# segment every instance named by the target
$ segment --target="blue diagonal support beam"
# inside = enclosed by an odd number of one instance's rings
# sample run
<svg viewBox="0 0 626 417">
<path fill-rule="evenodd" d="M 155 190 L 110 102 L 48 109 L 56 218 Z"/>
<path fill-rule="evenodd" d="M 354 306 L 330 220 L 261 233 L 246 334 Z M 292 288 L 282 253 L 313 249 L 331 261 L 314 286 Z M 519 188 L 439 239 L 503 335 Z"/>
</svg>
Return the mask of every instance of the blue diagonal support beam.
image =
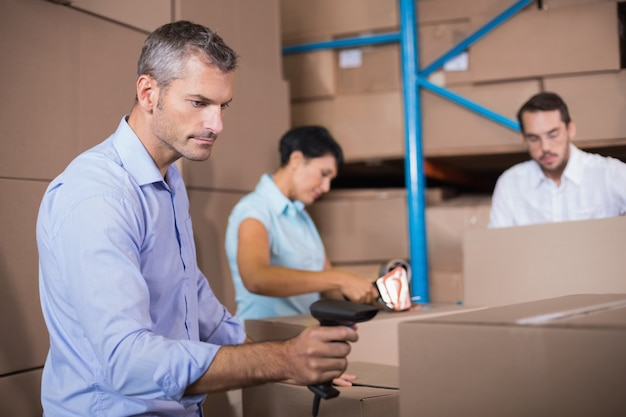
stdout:
<svg viewBox="0 0 626 417">
<path fill-rule="evenodd" d="M 536 0 L 520 0 L 487 23 L 475 32 L 467 37 L 441 56 L 433 61 L 433 62 L 422 70 L 419 74 L 422 77 L 426 77 L 441 68 L 447 61 L 463 52 L 473 44 L 497 27 L 534 1 Z"/>
<path fill-rule="evenodd" d="M 396 33 L 390 33 L 364 36 L 326 41 L 282 47 L 282 54 L 288 54 L 308 52 L 317 50 L 328 49 L 335 49 L 356 47 L 365 46 L 376 44 L 395 43 L 399 42 L 401 38 L 400 33 L 394 32 Z"/>
<path fill-rule="evenodd" d="M 519 123 L 468 99 L 460 95 L 449 90 L 434 84 L 421 77 L 418 77 L 418 82 L 419 86 L 439 95 L 468 109 L 492 121 L 517 132 L 520 132 Z"/>
</svg>

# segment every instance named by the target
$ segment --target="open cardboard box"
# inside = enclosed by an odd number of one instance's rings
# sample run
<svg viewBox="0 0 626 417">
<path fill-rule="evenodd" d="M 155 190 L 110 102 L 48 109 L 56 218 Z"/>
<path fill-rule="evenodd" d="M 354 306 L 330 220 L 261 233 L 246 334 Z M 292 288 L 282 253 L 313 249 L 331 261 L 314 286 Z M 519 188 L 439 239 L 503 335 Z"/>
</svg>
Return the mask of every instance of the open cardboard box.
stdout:
<svg viewBox="0 0 626 417">
<path fill-rule="evenodd" d="M 610 218 L 563 222 L 492 229 L 468 229 L 463 238 L 464 303 L 485 306 L 498 306 L 557 297 L 573 294 L 626 293 L 626 263 L 623 250 L 626 246 L 626 216 Z"/>
<path fill-rule="evenodd" d="M 318 417 L 332 416 L 353 417 L 395 417 L 399 415 L 398 383 L 398 368 L 394 366 L 375 364 L 363 362 L 350 362 L 347 372 L 357 376 L 357 380 L 352 387 L 336 387 L 340 392 L 338 397 L 326 400 L 321 399 Z M 276 383 L 243 389 L 243 417 L 281 417 L 308 416 L 312 415 L 312 410 L 314 395 L 307 387 L 283 383 Z"/>
<path fill-rule="evenodd" d="M 534 416 L 626 416 L 626 294 L 585 294 L 567 296 L 496 307 L 430 319 L 406 322 L 399 325 L 400 374 L 400 417 L 465 415 L 487 417 L 492 416 L 523 417 Z"/>
<path fill-rule="evenodd" d="M 480 307 L 472 307 L 454 304 L 422 304 L 415 311 L 395 312 L 381 311 L 371 320 L 366 322 L 358 323 L 359 340 L 352 344 L 351 352 L 348 357 L 349 361 L 358 361 L 390 365 L 398 365 L 398 324 L 408 320 L 417 320 L 462 312 L 475 310 Z M 290 316 L 253 320 L 246 320 L 245 325 L 247 334 L 253 341 L 284 340 L 294 337 L 307 327 L 317 325 L 318 321 L 309 314 Z"/>
</svg>

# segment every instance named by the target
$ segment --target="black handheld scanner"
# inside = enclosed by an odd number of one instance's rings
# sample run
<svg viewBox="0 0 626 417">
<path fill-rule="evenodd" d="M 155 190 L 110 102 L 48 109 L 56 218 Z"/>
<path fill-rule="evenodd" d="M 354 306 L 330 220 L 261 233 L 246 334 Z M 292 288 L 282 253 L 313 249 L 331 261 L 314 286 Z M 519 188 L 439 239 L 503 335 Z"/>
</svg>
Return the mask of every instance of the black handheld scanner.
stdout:
<svg viewBox="0 0 626 417">
<path fill-rule="evenodd" d="M 322 326 L 340 326 L 338 325 L 350 326 L 356 323 L 367 321 L 375 317 L 378 311 L 378 307 L 353 302 L 328 299 L 322 299 L 311 304 L 310 309 L 311 315 L 319 321 Z"/>
<path fill-rule="evenodd" d="M 356 323 L 367 321 L 375 317 L 379 309 L 377 307 L 353 302 L 327 299 L 322 299 L 313 303 L 310 307 L 310 311 L 313 317 L 317 319 L 322 326 L 350 326 Z M 319 409 L 320 398 L 329 399 L 339 396 L 339 391 L 332 386 L 332 381 L 328 381 L 323 383 L 307 386 L 315 394 L 313 406 L 313 417 L 317 416 Z"/>
</svg>

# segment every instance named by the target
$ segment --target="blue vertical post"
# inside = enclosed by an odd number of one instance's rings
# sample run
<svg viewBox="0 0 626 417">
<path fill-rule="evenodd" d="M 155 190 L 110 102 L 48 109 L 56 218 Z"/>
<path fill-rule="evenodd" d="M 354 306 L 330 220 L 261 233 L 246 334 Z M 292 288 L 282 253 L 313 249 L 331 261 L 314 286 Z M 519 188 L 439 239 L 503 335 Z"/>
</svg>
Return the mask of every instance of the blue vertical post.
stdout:
<svg viewBox="0 0 626 417">
<path fill-rule="evenodd" d="M 405 130 L 405 177 L 407 193 L 407 211 L 409 234 L 409 253 L 412 272 L 411 289 L 411 296 L 414 303 L 429 303 L 428 274 L 428 264 L 425 219 L 425 179 L 423 168 L 422 134 L 420 100 L 418 88 L 418 52 L 417 19 L 415 0 L 399 0 L 400 34 L 400 43 L 401 51 Z"/>
</svg>

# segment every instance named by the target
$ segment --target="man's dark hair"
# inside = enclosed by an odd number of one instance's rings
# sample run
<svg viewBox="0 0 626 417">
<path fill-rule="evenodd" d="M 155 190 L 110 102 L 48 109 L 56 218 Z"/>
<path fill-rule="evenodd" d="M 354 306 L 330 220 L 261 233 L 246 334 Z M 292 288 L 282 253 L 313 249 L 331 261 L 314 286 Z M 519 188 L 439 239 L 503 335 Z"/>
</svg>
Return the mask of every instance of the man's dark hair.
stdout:
<svg viewBox="0 0 626 417">
<path fill-rule="evenodd" d="M 301 126 L 292 128 L 283 135 L 279 143 L 279 149 L 281 161 L 281 166 L 285 166 L 288 162 L 291 154 L 296 151 L 301 151 L 305 158 L 309 159 L 329 155 L 335 156 L 338 171 L 343 164 L 343 153 L 341 148 L 326 128 L 319 126 Z"/>
<path fill-rule="evenodd" d="M 566 127 L 571 121 L 569 111 L 567 106 L 560 96 L 552 92 L 542 92 L 531 97 L 519 110 L 517 114 L 517 119 L 520 125 L 522 132 L 524 132 L 524 127 L 522 121 L 522 114 L 526 112 L 530 112 L 549 111 L 558 110 L 561 116 L 561 120 L 565 123 Z"/>
<path fill-rule="evenodd" d="M 182 77 L 184 65 L 189 58 L 195 54 L 202 54 L 205 59 L 221 71 L 227 73 L 236 70 L 238 56 L 223 40 L 217 33 L 210 28 L 187 21 L 178 21 L 163 25 L 150 34 L 144 43 L 138 63 L 137 70 L 137 76 L 146 75 L 152 76 L 160 87 L 165 90 L 173 80 Z"/>
</svg>

